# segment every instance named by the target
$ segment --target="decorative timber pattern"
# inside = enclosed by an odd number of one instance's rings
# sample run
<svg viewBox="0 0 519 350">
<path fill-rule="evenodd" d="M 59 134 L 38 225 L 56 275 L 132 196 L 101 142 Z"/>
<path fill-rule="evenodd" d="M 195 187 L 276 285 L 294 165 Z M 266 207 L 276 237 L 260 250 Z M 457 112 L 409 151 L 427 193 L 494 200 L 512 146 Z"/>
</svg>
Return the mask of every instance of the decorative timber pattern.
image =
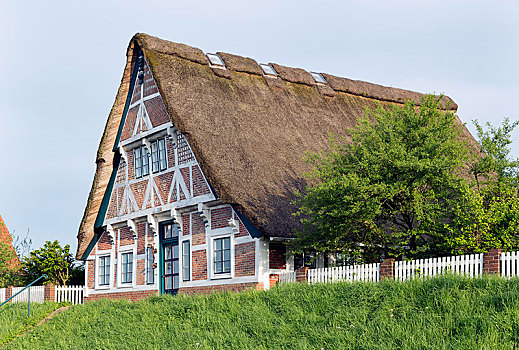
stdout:
<svg viewBox="0 0 519 350">
<path fill-rule="evenodd" d="M 130 105 L 123 128 L 120 145 L 123 156 L 117 172 L 115 185 L 112 191 L 109 208 L 106 217 L 107 221 L 136 213 L 147 214 L 142 212 L 151 209 L 170 206 L 176 208 L 197 203 L 213 198 L 208 184 L 185 137 L 174 128 L 168 116 L 162 99 L 148 66 L 144 64 L 143 70 L 144 74 L 142 84 L 137 80 L 132 95 Z M 135 173 L 135 149 L 144 145 L 148 153 L 152 153 L 150 145 L 146 140 L 149 135 L 158 135 L 165 138 L 167 158 L 167 169 L 153 173 L 151 168 L 151 159 L 148 160 L 149 174 L 138 178 Z"/>
</svg>

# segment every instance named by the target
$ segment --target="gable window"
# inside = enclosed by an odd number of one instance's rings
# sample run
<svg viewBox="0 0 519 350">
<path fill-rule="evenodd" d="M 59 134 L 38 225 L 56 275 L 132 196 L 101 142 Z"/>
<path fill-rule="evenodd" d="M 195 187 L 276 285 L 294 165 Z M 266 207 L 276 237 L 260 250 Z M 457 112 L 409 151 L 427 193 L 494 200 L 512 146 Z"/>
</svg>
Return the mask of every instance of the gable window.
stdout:
<svg viewBox="0 0 519 350">
<path fill-rule="evenodd" d="M 110 257 L 109 255 L 107 256 L 103 256 L 98 258 L 98 266 L 99 264 L 98 273 L 98 285 L 101 286 L 105 286 L 109 285 L 110 279 Z"/>
<path fill-rule="evenodd" d="M 190 279 L 190 242 L 188 241 L 183 241 L 182 244 L 182 269 L 183 281 L 189 281 Z"/>
<path fill-rule="evenodd" d="M 125 253 L 121 254 L 121 283 L 125 284 L 128 283 L 132 283 L 133 267 L 133 253 L 131 252 L 129 253 Z"/>
<path fill-rule="evenodd" d="M 213 246 L 214 252 L 214 274 L 223 274 L 231 272 L 231 256 L 230 237 L 225 237 L 223 238 L 218 238 L 213 240 L 214 248 Z"/>
<path fill-rule="evenodd" d="M 139 147 L 134 150 L 135 160 L 135 178 L 139 178 L 143 176 L 149 175 L 149 164 L 148 153 L 145 146 L 140 146 L 142 147 Z"/>
<path fill-rule="evenodd" d="M 153 248 L 151 247 L 147 247 L 146 254 L 146 283 L 149 284 L 154 284 L 154 267 L 153 269 L 154 261 L 154 255 Z"/>
<path fill-rule="evenodd" d="M 151 143 L 151 147 L 152 169 L 153 173 L 166 170 L 167 168 L 167 161 L 166 142 L 166 138 L 161 138 Z"/>
</svg>

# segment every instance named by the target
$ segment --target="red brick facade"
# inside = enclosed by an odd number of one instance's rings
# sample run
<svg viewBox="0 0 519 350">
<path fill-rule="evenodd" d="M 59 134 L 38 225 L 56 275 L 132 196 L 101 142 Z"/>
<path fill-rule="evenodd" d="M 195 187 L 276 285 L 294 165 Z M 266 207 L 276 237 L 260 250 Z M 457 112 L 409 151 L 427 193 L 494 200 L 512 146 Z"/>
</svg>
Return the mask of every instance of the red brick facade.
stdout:
<svg viewBox="0 0 519 350">
<path fill-rule="evenodd" d="M 158 291 L 152 290 L 146 290 L 144 291 L 132 291 L 112 293 L 95 294 L 91 294 L 84 298 L 85 302 L 97 300 L 105 298 L 108 299 L 127 299 L 133 301 L 146 298 L 154 295 L 158 295 Z"/>
<path fill-rule="evenodd" d="M 263 290 L 264 288 L 263 283 L 238 283 L 234 284 L 230 284 L 216 285 L 196 287 L 181 288 L 179 291 L 180 294 L 205 294 L 214 292 L 231 291 L 235 292 L 253 289 L 254 290 Z"/>
<path fill-rule="evenodd" d="M 286 269 L 286 245 L 281 242 L 270 242 L 269 247 L 269 269 Z"/>
</svg>

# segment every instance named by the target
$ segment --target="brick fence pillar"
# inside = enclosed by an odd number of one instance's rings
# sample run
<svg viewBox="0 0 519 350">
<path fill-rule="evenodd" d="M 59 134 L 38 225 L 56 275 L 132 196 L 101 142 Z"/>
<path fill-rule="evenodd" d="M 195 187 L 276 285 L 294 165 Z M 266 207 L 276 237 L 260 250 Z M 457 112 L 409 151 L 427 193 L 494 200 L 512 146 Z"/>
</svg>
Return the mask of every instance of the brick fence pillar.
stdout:
<svg viewBox="0 0 519 350">
<path fill-rule="evenodd" d="M 270 288 L 274 287 L 278 283 L 279 279 L 279 274 L 270 274 L 269 276 L 270 284 Z"/>
<path fill-rule="evenodd" d="M 387 279 L 394 279 L 394 268 L 395 260 L 394 258 L 390 258 L 388 259 L 384 259 L 380 264 L 380 280 Z"/>
<path fill-rule="evenodd" d="M 296 270 L 296 282 L 301 283 L 306 283 L 307 281 L 307 275 L 309 268 L 305 266 L 304 266 Z"/>
<path fill-rule="evenodd" d="M 7 288 L 6 286 L 6 291 L 5 300 L 9 299 L 13 294 L 12 293 L 12 288 L 13 288 L 12 286 L 8 286 Z"/>
<path fill-rule="evenodd" d="M 55 285 L 51 283 L 49 283 L 44 286 L 44 299 L 47 303 L 47 301 L 54 302 L 55 300 Z"/>
<path fill-rule="evenodd" d="M 500 275 L 501 271 L 500 261 L 501 253 L 501 249 L 491 249 L 488 253 L 484 253 L 483 272 L 486 274 L 495 274 Z"/>
</svg>

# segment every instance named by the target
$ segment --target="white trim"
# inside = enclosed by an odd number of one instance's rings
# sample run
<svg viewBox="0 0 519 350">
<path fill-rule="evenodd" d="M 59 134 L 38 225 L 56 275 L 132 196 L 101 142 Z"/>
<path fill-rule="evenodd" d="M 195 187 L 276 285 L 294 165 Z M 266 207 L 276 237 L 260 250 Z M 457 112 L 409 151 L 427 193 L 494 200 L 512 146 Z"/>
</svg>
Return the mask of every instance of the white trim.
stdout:
<svg viewBox="0 0 519 350">
<path fill-rule="evenodd" d="M 205 242 L 204 244 L 192 245 L 192 251 L 196 251 L 207 250 L 208 245 Z"/>
<path fill-rule="evenodd" d="M 136 254 L 137 246 L 134 242 L 134 244 L 122 246 L 118 245 L 117 264 L 117 288 L 124 289 L 131 288 L 135 288 L 137 279 L 136 272 L 137 263 Z M 122 274 L 122 255 L 128 253 L 132 253 L 132 283 L 123 283 L 121 278 Z"/>
<path fill-rule="evenodd" d="M 138 285 L 132 288 L 112 288 L 108 290 L 90 290 L 89 294 L 100 294 L 119 293 L 128 293 L 134 291 L 142 291 L 153 290 L 158 291 L 158 287 L 155 285 Z"/>
<path fill-rule="evenodd" d="M 131 105 L 129 106 L 129 110 L 137 106 L 142 102 L 144 102 L 152 99 L 161 95 L 160 94 L 159 92 L 156 93 L 152 94 L 142 98 L 135 102 Z"/>
<path fill-rule="evenodd" d="M 208 275 L 211 280 L 230 279 L 234 279 L 235 275 L 235 240 L 231 230 L 228 227 L 227 232 L 222 232 L 219 230 L 215 233 L 211 230 L 207 230 L 207 234 L 206 232 L 208 251 L 206 255 L 208 256 L 207 262 L 208 268 Z M 230 250 L 231 255 L 230 257 L 231 261 L 230 272 L 228 273 L 215 274 L 213 269 L 214 247 L 214 240 L 222 238 L 230 238 Z"/>
</svg>

